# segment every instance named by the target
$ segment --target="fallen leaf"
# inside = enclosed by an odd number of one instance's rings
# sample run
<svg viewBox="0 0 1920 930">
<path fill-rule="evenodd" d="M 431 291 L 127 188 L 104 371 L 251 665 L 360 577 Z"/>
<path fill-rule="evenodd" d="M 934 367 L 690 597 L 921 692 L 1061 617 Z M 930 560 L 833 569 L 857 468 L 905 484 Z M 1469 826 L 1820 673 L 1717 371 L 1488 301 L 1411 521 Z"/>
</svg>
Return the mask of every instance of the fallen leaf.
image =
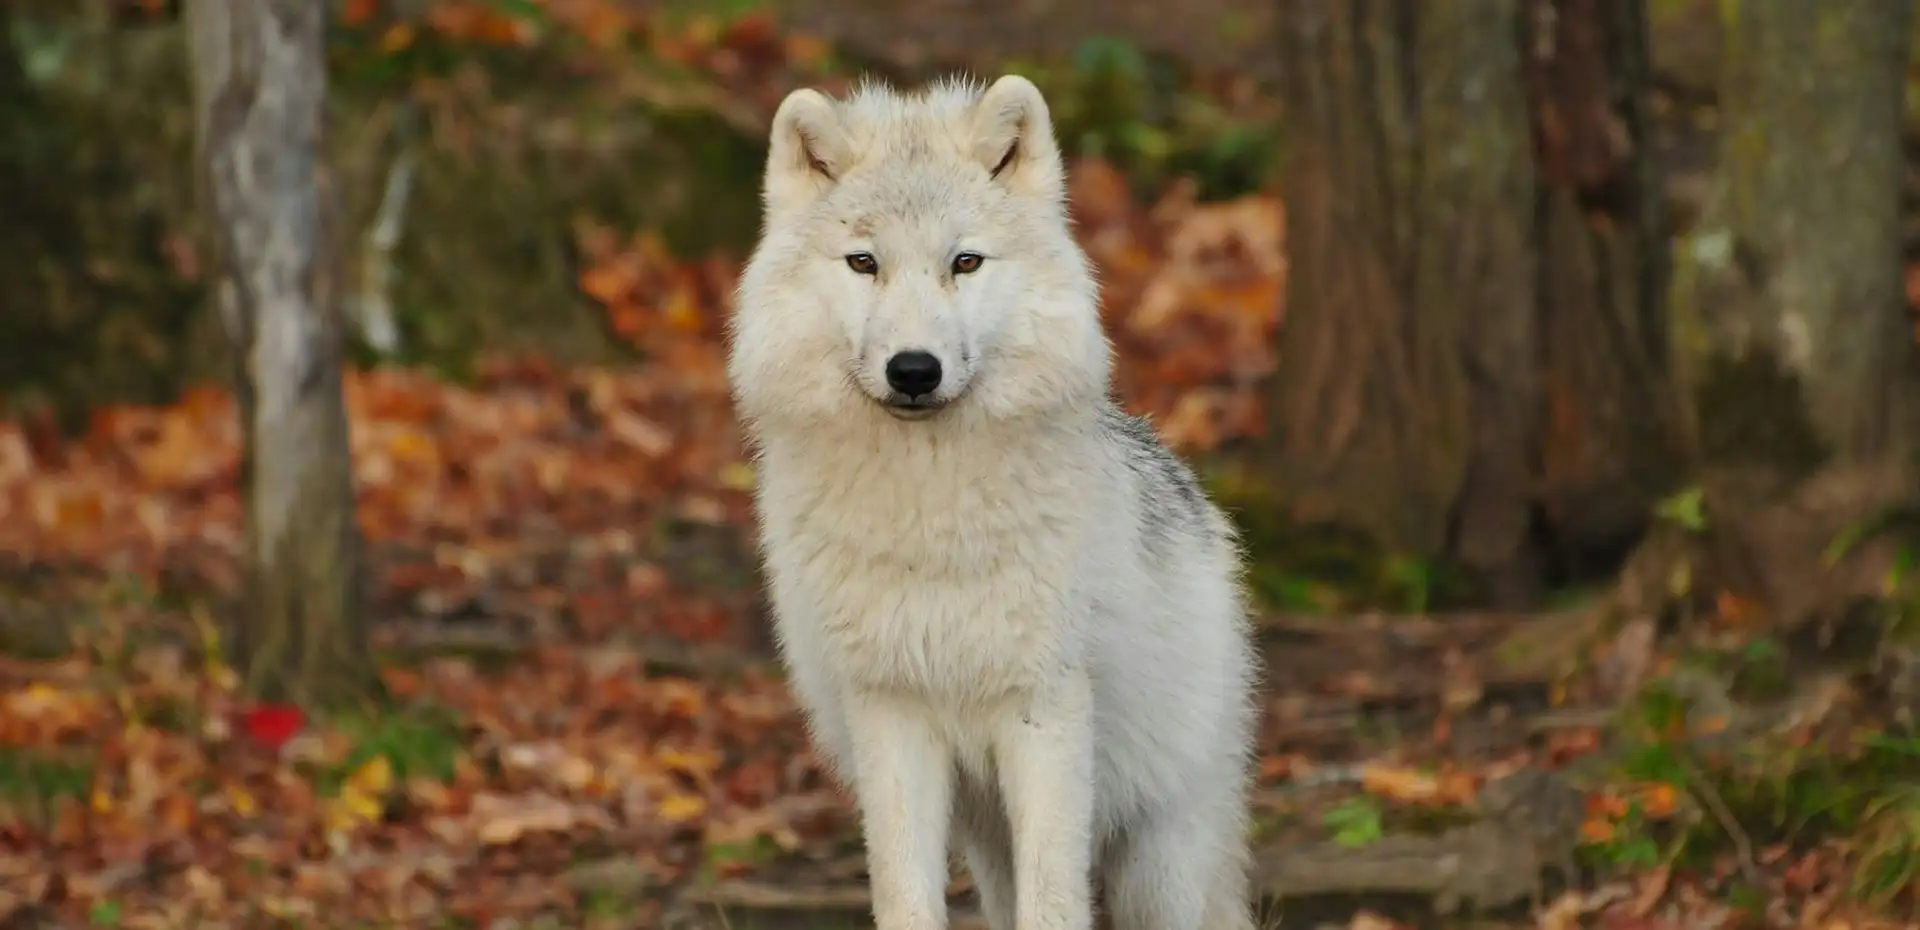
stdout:
<svg viewBox="0 0 1920 930">
<path fill-rule="evenodd" d="M 686 793 L 673 793 L 661 799 L 658 809 L 659 817 L 667 823 L 684 824 L 693 822 L 704 816 L 707 810 L 707 801 L 700 796 Z"/>
<path fill-rule="evenodd" d="M 1362 787 L 1370 793 L 1402 803 L 1420 804 L 1433 802 L 1441 796 L 1441 782 L 1432 775 L 1406 768 L 1370 764 L 1361 768 L 1360 779 Z"/>
<path fill-rule="evenodd" d="M 1348 924 L 1349 930 L 1399 930 L 1403 926 L 1374 912 L 1366 910 L 1360 910 L 1353 915 Z"/>
<path fill-rule="evenodd" d="M 476 826 L 475 835 L 485 845 L 504 845 L 513 843 L 531 833 L 566 832 L 583 823 L 606 825 L 605 817 L 596 809 L 574 805 L 548 794 L 537 792 L 513 796 L 485 793 L 474 798 L 471 816 Z"/>
<path fill-rule="evenodd" d="M 306 726 L 306 715 L 300 708 L 289 705 L 259 705 L 244 711 L 241 717 L 241 729 L 251 739 L 275 753 Z"/>
<path fill-rule="evenodd" d="M 1654 820 L 1662 820 L 1670 818 L 1676 813 L 1679 795 L 1675 786 L 1667 783 L 1656 783 L 1643 787 L 1638 798 L 1642 812 L 1647 817 Z"/>
<path fill-rule="evenodd" d="M 1540 930 L 1580 930 L 1582 925 L 1581 920 L 1586 910 L 1586 905 L 1582 896 L 1575 892 L 1566 892 L 1561 895 L 1551 904 L 1536 915 L 1536 927 Z"/>
<path fill-rule="evenodd" d="M 1627 906 L 1627 911 L 1632 917 L 1641 918 L 1648 916 L 1666 893 L 1671 879 L 1671 866 L 1666 864 L 1662 864 L 1650 870 L 1639 879 L 1635 897 Z"/>
</svg>

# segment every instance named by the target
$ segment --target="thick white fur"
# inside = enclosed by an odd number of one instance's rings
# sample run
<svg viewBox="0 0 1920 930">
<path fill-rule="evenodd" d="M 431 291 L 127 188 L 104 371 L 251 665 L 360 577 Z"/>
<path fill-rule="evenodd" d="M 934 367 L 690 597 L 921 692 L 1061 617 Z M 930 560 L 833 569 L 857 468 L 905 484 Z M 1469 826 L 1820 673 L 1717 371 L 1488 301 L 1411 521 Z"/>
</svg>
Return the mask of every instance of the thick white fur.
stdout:
<svg viewBox="0 0 1920 930">
<path fill-rule="evenodd" d="M 816 740 L 852 788 L 862 815 L 879 930 L 943 929 L 949 838 L 961 845 L 994 930 L 1084 930 L 1092 924 L 1092 879 L 1101 879 L 1117 930 L 1243 930 L 1248 927 L 1245 783 L 1252 723 L 1251 668 L 1236 546 L 1228 523 L 1144 424 L 1118 412 L 1109 398 L 1110 347 L 1100 326 L 1094 277 L 1067 227 L 1062 166 L 1044 99 L 1030 81 L 1009 75 L 984 89 L 956 80 L 909 95 L 869 84 L 842 101 L 808 90 L 793 91 L 775 116 L 765 180 L 765 231 L 740 281 L 728 366 L 738 408 L 758 457 L 762 545 L 782 652 Z M 885 360 L 907 348 L 934 353 L 945 370 L 938 413 L 909 421 L 886 407 Z M 967 250 L 986 258 L 975 273 L 952 274 L 953 256 Z M 845 262 L 852 251 L 874 255 L 879 272 L 861 275 Z"/>
</svg>

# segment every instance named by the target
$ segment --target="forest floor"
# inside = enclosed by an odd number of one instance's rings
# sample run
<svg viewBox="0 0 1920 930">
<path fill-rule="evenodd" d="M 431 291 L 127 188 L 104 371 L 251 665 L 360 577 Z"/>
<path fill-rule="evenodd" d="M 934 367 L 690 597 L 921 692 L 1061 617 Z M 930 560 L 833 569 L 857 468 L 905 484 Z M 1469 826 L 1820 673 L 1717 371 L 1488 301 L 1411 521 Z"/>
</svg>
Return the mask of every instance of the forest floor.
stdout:
<svg viewBox="0 0 1920 930">
<path fill-rule="evenodd" d="M 865 926 L 864 865 L 848 800 L 825 776 L 773 661 L 748 533 L 753 477 L 727 404 L 720 337 L 738 256 L 677 259 L 655 234 L 576 222 L 577 288 L 641 361 L 614 367 L 562 367 L 532 356 L 492 357 L 459 382 L 404 365 L 355 368 L 346 383 L 383 697 L 349 713 L 249 703 L 221 648 L 242 553 L 238 426 L 226 391 L 202 385 L 167 406 L 101 406 L 77 437 L 34 415 L 0 422 L 0 927 L 741 927 L 804 930 Z M 1911 693 L 1888 687 L 1868 640 L 1908 617 L 1894 598 L 1860 622 L 1816 631 L 1773 629 L 1723 591 L 1690 591 L 1679 614 L 1614 588 L 1572 593 L 1534 615 L 1432 610 L 1437 583 L 1426 565 L 1322 549 L 1267 532 L 1233 463 L 1236 444 L 1258 436 L 1286 274 L 1282 204 L 1258 194 L 1202 204 L 1194 185 L 1173 180 L 1142 201 L 1136 178 L 1091 157 L 1071 172 L 1077 233 L 1100 269 L 1106 321 L 1120 351 L 1120 395 L 1196 463 L 1251 531 L 1266 672 L 1254 799 L 1262 916 L 1270 927 L 1893 927 L 1920 918 L 1920 754 Z M 819 55 L 803 38 L 735 28 L 655 51 L 759 82 L 736 96 L 742 123 L 763 117 L 783 85 L 754 57 Z M 1699 521 L 1682 497 L 1657 533 L 1684 541 Z M 951 893 L 960 921 L 977 928 L 963 872 Z"/>
<path fill-rule="evenodd" d="M 240 562 L 239 439 L 229 396 L 204 386 L 169 407 L 101 409 L 78 438 L 31 419 L 0 424 L 0 825 L 0 918 L 16 926 L 412 926 L 857 925 L 866 904 L 860 851 L 846 799 L 825 777 L 771 659 L 746 531 L 752 476 L 727 409 L 719 336 L 732 265 L 674 262 L 651 239 L 584 230 L 582 286 L 649 361 L 616 369 L 557 370 L 533 358 L 491 361 L 466 385 L 395 367 L 351 372 L 347 383 L 362 526 L 369 543 L 386 700 L 346 715 L 246 703 L 222 657 L 218 631 Z M 1686 636 L 1660 633 L 1653 617 L 1627 617 L 1545 660 L 1524 657 L 1530 629 L 1566 639 L 1580 604 L 1546 616 L 1419 612 L 1419 590 L 1314 575 L 1266 552 L 1254 578 L 1289 607 L 1261 617 L 1267 683 L 1256 792 L 1262 889 L 1284 896 L 1277 926 L 1459 925 L 1469 918 L 1546 926 L 1864 926 L 1914 904 L 1907 884 L 1920 864 L 1920 742 L 1890 737 L 1885 710 L 1842 665 L 1804 664 L 1802 646 L 1742 626 L 1739 604 L 1724 600 Z M 1198 206 L 1178 193 L 1138 204 L 1111 170 L 1085 161 L 1073 173 L 1081 237 L 1100 265 L 1128 404 L 1154 414 L 1177 447 L 1203 461 L 1257 427 L 1284 272 L 1280 205 L 1266 196 Z"/>
</svg>

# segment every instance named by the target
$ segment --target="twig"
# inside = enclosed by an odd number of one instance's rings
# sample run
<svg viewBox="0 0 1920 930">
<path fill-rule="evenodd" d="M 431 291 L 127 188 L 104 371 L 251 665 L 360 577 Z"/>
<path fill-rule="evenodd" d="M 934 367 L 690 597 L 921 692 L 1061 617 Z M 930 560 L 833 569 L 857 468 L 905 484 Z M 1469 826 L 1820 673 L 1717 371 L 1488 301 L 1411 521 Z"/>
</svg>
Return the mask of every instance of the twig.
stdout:
<svg viewBox="0 0 1920 930">
<path fill-rule="evenodd" d="M 620 90 L 633 96 L 650 108 L 659 111 L 702 112 L 715 116 L 734 130 L 750 138 L 757 138 L 765 134 L 772 114 L 742 102 L 711 83 L 690 79 L 676 79 L 640 70 L 626 75 L 620 86 Z"/>
<path fill-rule="evenodd" d="M 1757 866 L 1753 844 L 1704 772 L 1689 758 L 1680 754 L 1675 755 L 1685 770 L 1691 790 L 1714 817 L 1735 847 L 1737 862 L 1743 877 L 1752 887 L 1761 887 L 1762 881 Z"/>
<path fill-rule="evenodd" d="M 1615 713 L 1615 709 L 1604 707 L 1587 708 L 1557 709 L 1528 715 L 1527 728 L 1530 734 L 1541 734 L 1570 729 L 1601 728 L 1611 723 Z"/>
</svg>

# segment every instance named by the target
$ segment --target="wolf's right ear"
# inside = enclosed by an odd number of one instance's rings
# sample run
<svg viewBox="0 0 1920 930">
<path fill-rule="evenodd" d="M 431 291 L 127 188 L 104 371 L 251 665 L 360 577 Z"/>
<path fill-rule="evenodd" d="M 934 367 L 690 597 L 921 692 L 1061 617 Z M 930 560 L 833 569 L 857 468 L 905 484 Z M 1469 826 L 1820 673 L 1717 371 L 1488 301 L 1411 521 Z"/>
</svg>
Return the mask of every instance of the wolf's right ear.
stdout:
<svg viewBox="0 0 1920 930">
<path fill-rule="evenodd" d="M 1048 107 L 1039 89 L 1026 77 L 1010 74 L 998 78 L 984 91 L 974 107 L 972 118 L 972 154 L 995 181 L 1027 195 L 1056 200 L 1064 197 L 1064 168 L 1054 136 Z"/>
<path fill-rule="evenodd" d="M 802 88 L 789 93 L 778 108 L 772 122 L 768 160 L 765 173 L 763 194 L 770 211 L 785 211 L 805 206 L 830 189 L 846 168 L 847 149 L 845 136 L 832 102 L 817 90 Z"/>
</svg>

